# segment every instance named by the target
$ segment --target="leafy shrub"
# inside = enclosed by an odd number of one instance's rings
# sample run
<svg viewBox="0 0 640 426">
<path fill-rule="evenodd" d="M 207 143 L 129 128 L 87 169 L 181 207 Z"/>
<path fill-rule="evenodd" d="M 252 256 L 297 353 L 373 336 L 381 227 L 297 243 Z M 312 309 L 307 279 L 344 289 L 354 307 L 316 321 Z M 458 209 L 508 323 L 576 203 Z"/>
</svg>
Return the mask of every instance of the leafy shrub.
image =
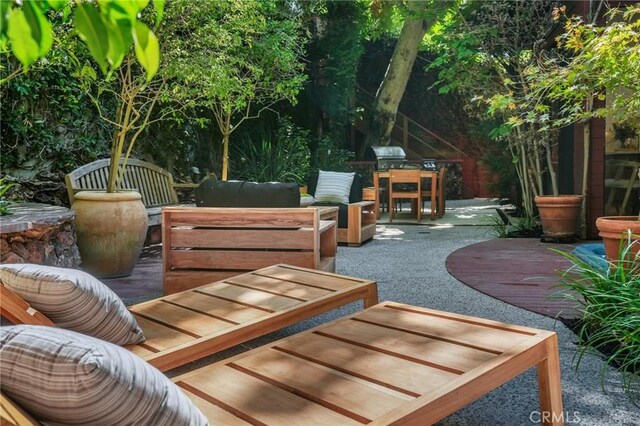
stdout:
<svg viewBox="0 0 640 426">
<path fill-rule="evenodd" d="M 354 156 L 354 153 L 339 147 L 337 143 L 332 138 L 326 137 L 319 140 L 316 148 L 313 152 L 312 159 L 312 168 L 314 171 L 321 170 L 338 171 L 342 172 L 346 171 L 350 171 L 350 169 L 346 162 L 352 160 Z"/>
<path fill-rule="evenodd" d="M 0 132 L 2 166 L 5 171 L 13 169 L 30 171 L 48 170 L 68 172 L 107 153 L 106 141 L 110 139 L 110 129 L 103 123 L 76 75 L 77 59 L 68 50 L 56 45 L 46 59 L 33 64 L 28 73 L 19 75 L 0 85 L 0 111 L 2 118 L 2 124 Z M 1 79 L 22 65 L 5 53 L 1 58 L 6 67 L 0 70 Z M 73 46 L 74 42 L 61 29 L 56 35 L 62 38 L 61 44 Z M 102 105 L 103 113 L 108 114 L 111 105 Z"/>
<path fill-rule="evenodd" d="M 561 291 L 561 296 L 575 301 L 578 305 L 581 316 L 577 331 L 579 349 L 577 356 L 576 369 L 586 352 L 600 354 L 608 364 L 619 369 L 623 378 L 623 388 L 632 401 L 636 404 L 640 402 L 640 257 L 629 255 L 632 244 L 640 244 L 640 241 L 622 245 L 620 259 L 630 259 L 609 262 L 606 269 L 588 263 L 570 253 L 554 250 L 572 262 L 572 267 L 562 274 L 561 286 L 571 291 Z M 602 370 L 603 380 L 606 374 L 606 367 Z"/>
<path fill-rule="evenodd" d="M 520 218 L 514 218 L 516 223 L 511 223 L 508 218 L 505 221 L 506 216 L 500 217 L 492 217 L 492 222 L 490 226 L 491 233 L 498 238 L 523 238 L 540 237 L 542 234 L 542 228 L 538 216 L 526 216 L 526 215 Z"/>
<path fill-rule="evenodd" d="M 5 195 L 9 189 L 16 185 L 15 183 L 9 183 L 5 184 L 5 178 L 0 178 L 0 216 L 3 216 L 13 214 L 7 209 L 11 203 L 5 199 Z"/>
<path fill-rule="evenodd" d="M 278 126 L 274 132 L 264 128 L 259 131 L 257 136 L 248 134 L 238 143 L 231 145 L 232 175 L 234 179 L 262 182 L 268 182 L 272 181 L 304 183 L 309 174 L 310 168 L 310 152 L 308 147 L 309 131 L 295 126 L 288 118 L 284 118 L 279 121 Z"/>
</svg>

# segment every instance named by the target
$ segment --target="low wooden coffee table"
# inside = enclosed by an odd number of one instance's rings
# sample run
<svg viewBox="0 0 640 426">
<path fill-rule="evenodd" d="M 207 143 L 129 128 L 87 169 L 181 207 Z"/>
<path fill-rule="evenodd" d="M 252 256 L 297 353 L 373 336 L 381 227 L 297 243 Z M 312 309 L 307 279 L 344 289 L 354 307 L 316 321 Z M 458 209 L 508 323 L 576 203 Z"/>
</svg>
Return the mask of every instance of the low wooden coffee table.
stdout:
<svg viewBox="0 0 640 426">
<path fill-rule="evenodd" d="M 556 333 L 389 302 L 385 302 L 361 312 L 177 377 L 173 379 L 200 408 L 212 424 L 325 425 L 367 424 L 372 425 L 403 424 L 426 425 L 436 422 L 532 367 L 537 366 L 541 411 L 554 414 L 540 416 L 550 424 L 562 424 L 562 402 Z M 523 413 L 522 419 L 511 419 L 516 425 L 527 421 L 529 413 Z"/>
</svg>

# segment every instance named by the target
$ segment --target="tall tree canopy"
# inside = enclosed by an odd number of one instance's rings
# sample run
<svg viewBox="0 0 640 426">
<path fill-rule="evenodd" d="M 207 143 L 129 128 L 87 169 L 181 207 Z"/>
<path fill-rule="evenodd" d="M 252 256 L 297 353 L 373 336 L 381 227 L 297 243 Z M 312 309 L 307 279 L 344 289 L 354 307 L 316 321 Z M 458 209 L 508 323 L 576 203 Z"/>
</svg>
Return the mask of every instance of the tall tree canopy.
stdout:
<svg viewBox="0 0 640 426">
<path fill-rule="evenodd" d="M 279 101 L 295 102 L 297 94 L 306 78 L 303 61 L 305 40 L 300 24 L 294 16 L 281 8 L 285 6 L 281 2 L 252 0 L 236 1 L 201 1 L 177 0 L 168 3 L 166 13 L 166 25 L 162 27 L 161 38 L 167 47 L 163 50 L 167 66 L 166 72 L 173 82 L 170 93 L 175 99 L 211 110 L 222 137 L 222 155 L 221 178 L 226 181 L 228 174 L 228 157 L 230 136 L 244 121 L 256 117 Z"/>
<path fill-rule="evenodd" d="M 388 145 L 398 109 L 413 67 L 414 62 L 427 31 L 434 23 L 455 2 L 416 0 L 399 3 L 399 10 L 403 17 L 403 24 L 394 51 L 387 68 L 386 74 L 379 87 L 372 105 L 369 120 L 369 128 L 366 142 L 366 146 L 377 145 Z M 378 1 L 374 1 L 371 6 L 376 11 L 388 8 Z M 394 13 L 387 9 L 387 13 Z"/>
</svg>

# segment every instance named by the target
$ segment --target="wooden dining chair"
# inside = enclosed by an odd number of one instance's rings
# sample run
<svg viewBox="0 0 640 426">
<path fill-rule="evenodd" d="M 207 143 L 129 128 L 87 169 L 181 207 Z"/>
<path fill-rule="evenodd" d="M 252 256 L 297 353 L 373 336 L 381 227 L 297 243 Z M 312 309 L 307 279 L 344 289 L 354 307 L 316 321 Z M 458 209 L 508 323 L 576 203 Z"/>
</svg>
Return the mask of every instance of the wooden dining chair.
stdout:
<svg viewBox="0 0 640 426">
<path fill-rule="evenodd" d="M 393 206 L 396 199 L 410 199 L 415 200 L 418 223 L 421 218 L 421 205 L 420 201 L 421 191 L 421 169 L 389 169 L 389 183 L 388 187 L 389 195 L 389 222 L 392 222 L 394 214 L 394 209 L 390 207 Z M 405 184 L 401 188 L 396 185 L 398 184 Z"/>
<path fill-rule="evenodd" d="M 442 166 L 438 172 L 437 182 L 436 205 L 436 216 L 440 218 L 444 216 L 445 212 L 445 205 L 446 199 L 445 188 L 447 168 Z M 430 186 L 425 185 L 421 192 L 421 197 L 420 204 L 424 209 L 424 202 L 427 200 L 431 200 L 431 191 Z"/>
</svg>

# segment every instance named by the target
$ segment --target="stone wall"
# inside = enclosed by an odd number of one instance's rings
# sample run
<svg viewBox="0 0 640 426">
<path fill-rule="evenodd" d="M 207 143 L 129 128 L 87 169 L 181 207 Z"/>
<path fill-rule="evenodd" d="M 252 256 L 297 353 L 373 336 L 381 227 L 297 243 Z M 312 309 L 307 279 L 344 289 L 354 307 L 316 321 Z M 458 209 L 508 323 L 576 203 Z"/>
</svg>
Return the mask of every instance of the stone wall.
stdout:
<svg viewBox="0 0 640 426">
<path fill-rule="evenodd" d="M 71 268 L 79 267 L 80 262 L 80 255 L 77 247 L 74 221 L 75 213 L 67 208 L 44 204 L 30 203 L 11 205 L 12 215 L 4 216 L 0 219 L 0 259 L 2 263 L 32 263 Z"/>
</svg>

